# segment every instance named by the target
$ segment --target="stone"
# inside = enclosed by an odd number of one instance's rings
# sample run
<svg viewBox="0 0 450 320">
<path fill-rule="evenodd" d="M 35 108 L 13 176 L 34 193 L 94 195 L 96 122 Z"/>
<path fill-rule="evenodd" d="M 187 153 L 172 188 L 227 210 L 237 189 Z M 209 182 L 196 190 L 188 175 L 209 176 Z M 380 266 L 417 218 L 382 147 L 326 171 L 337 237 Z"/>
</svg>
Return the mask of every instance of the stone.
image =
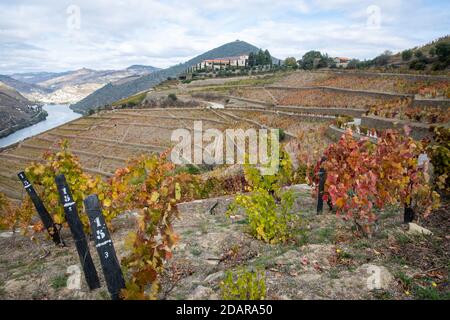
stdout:
<svg viewBox="0 0 450 320">
<path fill-rule="evenodd" d="M 418 225 L 414 223 L 409 223 L 409 228 L 407 232 L 408 234 L 415 235 L 432 235 L 433 233 L 429 230 Z"/>
<path fill-rule="evenodd" d="M 204 281 L 208 283 L 211 283 L 216 281 L 224 277 L 224 272 L 222 271 L 221 271 L 214 273 L 210 274 L 206 277 Z"/>
<path fill-rule="evenodd" d="M 301 281 L 308 282 L 315 282 L 319 281 L 322 277 L 322 275 L 317 273 L 305 273 L 297 276 L 296 279 Z"/>
<path fill-rule="evenodd" d="M 7 232 L 0 232 L 0 237 L 3 238 L 10 238 L 14 236 L 15 234 L 16 233 L 9 231 L 5 231 Z"/>
<path fill-rule="evenodd" d="M 217 300 L 218 298 L 214 291 L 211 288 L 203 286 L 199 285 L 201 286 L 196 287 L 193 292 L 189 295 L 187 299 L 190 300 Z"/>
<path fill-rule="evenodd" d="M 295 250 L 289 250 L 280 256 L 275 259 L 275 264 L 278 265 L 287 265 L 294 264 L 300 259 L 301 255 L 301 253 Z"/>
</svg>

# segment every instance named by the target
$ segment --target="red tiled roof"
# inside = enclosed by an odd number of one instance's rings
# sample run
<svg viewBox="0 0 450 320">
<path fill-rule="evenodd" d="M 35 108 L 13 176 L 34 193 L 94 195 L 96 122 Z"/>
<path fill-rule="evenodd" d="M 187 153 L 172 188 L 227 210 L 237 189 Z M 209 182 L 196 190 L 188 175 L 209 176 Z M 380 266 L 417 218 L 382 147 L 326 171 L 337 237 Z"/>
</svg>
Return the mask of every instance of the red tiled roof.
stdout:
<svg viewBox="0 0 450 320">
<path fill-rule="evenodd" d="M 240 56 L 236 56 L 232 57 L 228 57 L 213 59 L 207 59 L 202 62 L 211 62 L 224 63 L 228 63 L 231 59 L 231 61 L 235 61 L 240 59 Z"/>
</svg>

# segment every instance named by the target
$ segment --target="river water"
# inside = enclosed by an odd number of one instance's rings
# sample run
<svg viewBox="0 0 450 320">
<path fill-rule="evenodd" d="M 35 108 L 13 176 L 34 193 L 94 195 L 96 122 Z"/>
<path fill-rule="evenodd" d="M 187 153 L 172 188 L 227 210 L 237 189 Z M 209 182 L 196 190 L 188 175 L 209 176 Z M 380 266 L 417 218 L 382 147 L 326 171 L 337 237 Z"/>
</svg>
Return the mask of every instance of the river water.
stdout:
<svg viewBox="0 0 450 320">
<path fill-rule="evenodd" d="M 56 104 L 52 105 L 44 105 L 43 108 L 48 114 L 46 120 L 40 122 L 28 127 L 24 128 L 13 133 L 1 139 L 0 140 L 0 147 L 4 147 L 20 141 L 26 138 L 36 135 L 40 133 L 58 126 L 70 121 L 81 117 L 82 115 L 71 110 L 68 105 L 62 104 Z"/>
</svg>

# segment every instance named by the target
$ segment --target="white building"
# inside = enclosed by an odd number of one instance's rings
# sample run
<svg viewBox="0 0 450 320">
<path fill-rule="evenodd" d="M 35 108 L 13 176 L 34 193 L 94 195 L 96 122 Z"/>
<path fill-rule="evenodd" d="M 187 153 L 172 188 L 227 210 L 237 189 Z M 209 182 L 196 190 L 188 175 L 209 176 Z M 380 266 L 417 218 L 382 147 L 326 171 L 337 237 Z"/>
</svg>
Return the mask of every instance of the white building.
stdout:
<svg viewBox="0 0 450 320">
<path fill-rule="evenodd" d="M 226 57 L 214 59 L 208 59 L 203 61 L 199 63 L 194 67 L 197 69 L 212 69 L 216 70 L 220 69 L 224 69 L 228 67 L 244 67 L 247 65 L 248 61 L 248 55 L 239 55 L 241 56 Z"/>
<path fill-rule="evenodd" d="M 347 67 L 351 59 L 343 57 L 335 57 L 333 60 L 338 68 L 340 67 L 345 68 Z"/>
</svg>

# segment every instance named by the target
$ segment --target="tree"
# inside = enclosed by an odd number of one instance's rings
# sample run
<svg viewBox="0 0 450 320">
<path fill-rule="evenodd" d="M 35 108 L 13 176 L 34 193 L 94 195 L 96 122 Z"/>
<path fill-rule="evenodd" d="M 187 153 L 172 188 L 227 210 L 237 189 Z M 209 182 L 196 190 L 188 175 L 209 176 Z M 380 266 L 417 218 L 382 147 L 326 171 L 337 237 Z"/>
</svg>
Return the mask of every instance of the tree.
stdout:
<svg viewBox="0 0 450 320">
<path fill-rule="evenodd" d="M 259 50 L 256 56 L 256 65 L 264 65 L 265 61 L 265 56 L 263 51 L 261 50 L 263 49 L 259 49 Z"/>
<path fill-rule="evenodd" d="M 392 52 L 388 50 L 385 50 L 381 55 L 377 56 L 374 60 L 374 64 L 377 66 L 384 66 L 388 64 L 390 56 L 392 55 Z"/>
<path fill-rule="evenodd" d="M 321 68 L 332 67 L 332 66 L 336 67 L 334 60 L 325 53 L 326 54 L 322 55 L 317 66 L 317 68 Z"/>
<path fill-rule="evenodd" d="M 321 53 L 319 51 L 315 51 L 313 50 L 304 54 L 302 58 L 302 63 L 301 67 L 306 70 L 312 70 L 314 67 L 314 60 L 317 59 L 321 59 L 322 57 Z"/>
<path fill-rule="evenodd" d="M 408 49 L 409 50 L 404 50 L 401 55 L 403 61 L 407 61 L 411 59 L 413 53 L 412 50 Z"/>
<path fill-rule="evenodd" d="M 431 47 L 429 50 L 430 57 L 431 56 L 435 56 L 436 54 L 436 48 L 435 47 Z"/>
<path fill-rule="evenodd" d="M 272 59 L 271 55 L 267 49 L 264 52 L 265 60 L 264 62 L 266 62 L 263 64 L 268 65 L 272 65 Z"/>
<path fill-rule="evenodd" d="M 252 67 L 256 65 L 256 58 L 255 53 L 251 52 L 249 53 L 248 62 L 248 66 Z"/>
<path fill-rule="evenodd" d="M 361 62 L 357 59 L 354 59 L 350 60 L 350 61 L 347 66 L 348 69 L 356 69 L 360 63 Z"/>
<path fill-rule="evenodd" d="M 284 60 L 284 66 L 291 68 L 297 68 L 297 62 L 295 58 L 293 57 L 289 57 Z"/>
<path fill-rule="evenodd" d="M 417 51 L 414 53 L 415 57 L 419 58 L 423 57 L 423 52 L 421 51 Z"/>
<path fill-rule="evenodd" d="M 445 62 L 447 61 L 448 63 L 450 56 L 450 43 L 439 43 L 435 46 L 436 48 L 436 50 L 435 51 L 440 61 Z"/>
</svg>

